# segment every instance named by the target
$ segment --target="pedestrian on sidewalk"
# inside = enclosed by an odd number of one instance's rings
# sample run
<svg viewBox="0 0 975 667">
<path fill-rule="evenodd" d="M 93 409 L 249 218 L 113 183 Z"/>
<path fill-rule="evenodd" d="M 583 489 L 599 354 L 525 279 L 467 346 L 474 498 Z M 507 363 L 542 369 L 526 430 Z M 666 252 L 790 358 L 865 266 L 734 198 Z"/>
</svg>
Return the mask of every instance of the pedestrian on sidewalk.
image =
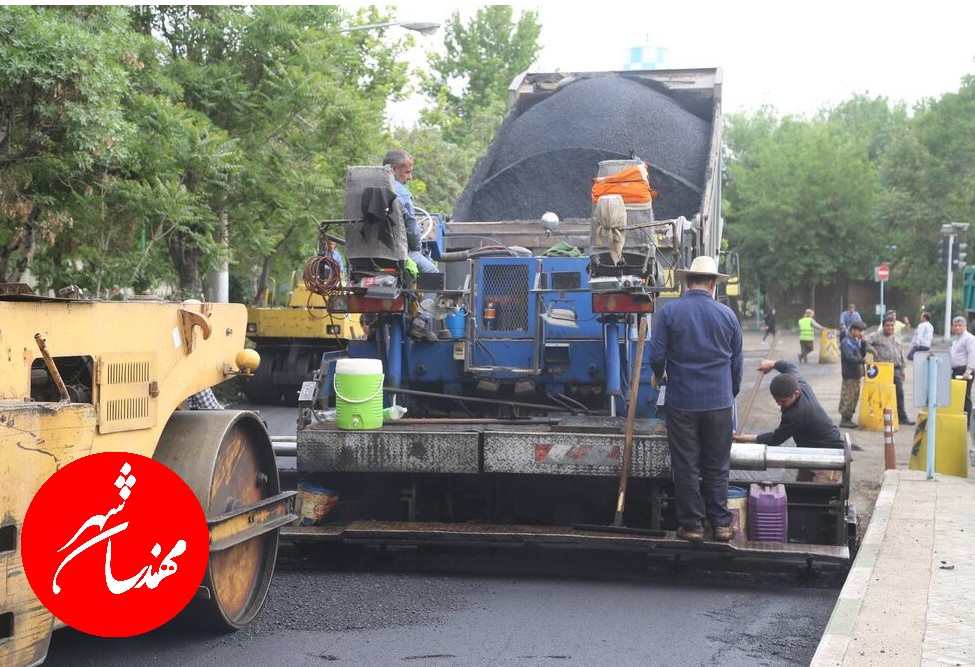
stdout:
<svg viewBox="0 0 975 667">
<path fill-rule="evenodd" d="M 649 344 L 653 387 L 657 389 L 666 374 L 666 424 L 674 481 L 678 539 L 700 543 L 704 538 L 704 520 L 709 522 L 715 541 L 727 542 L 733 537 L 732 516 L 727 504 L 735 399 L 740 389 L 743 367 L 742 330 L 734 311 L 714 299 L 716 283 L 728 277 L 719 273 L 714 258 L 698 255 L 687 270 L 676 270 L 676 275 L 684 279 L 687 289 L 681 297 L 664 305 L 655 316 L 654 331 Z"/>
<path fill-rule="evenodd" d="M 814 351 L 814 345 L 815 331 L 821 331 L 824 327 L 814 319 L 815 313 L 813 309 L 806 309 L 803 317 L 798 320 L 800 349 L 799 358 L 799 363 L 808 363 L 808 355 Z"/>
<path fill-rule="evenodd" d="M 765 328 L 765 332 L 761 341 L 763 345 L 770 334 L 774 340 L 777 328 L 776 317 L 776 310 L 773 306 L 764 318 Z"/>
<path fill-rule="evenodd" d="M 930 313 L 926 311 L 921 314 L 919 323 L 912 337 L 911 346 L 907 356 L 907 360 L 913 360 L 916 352 L 921 351 L 929 351 L 933 340 L 934 330 L 933 326 L 930 321 L 931 317 Z"/>
<path fill-rule="evenodd" d="M 861 319 L 850 323 L 848 328 L 847 335 L 841 342 L 840 346 L 841 354 L 841 369 L 842 381 L 839 405 L 839 410 L 841 417 L 840 428 L 857 429 L 857 424 L 853 422 L 852 418 L 858 404 L 861 379 L 864 374 L 864 364 L 866 353 L 866 349 L 863 337 L 866 326 Z"/>
<path fill-rule="evenodd" d="M 964 408 L 969 426 L 970 426 L 972 408 L 971 391 L 975 369 L 975 336 L 968 331 L 966 317 L 958 316 L 952 319 L 951 330 L 954 337 L 952 341 L 950 355 L 953 377 L 966 380 Z"/>
<path fill-rule="evenodd" d="M 906 411 L 903 384 L 906 377 L 906 361 L 904 356 L 902 339 L 895 334 L 896 320 L 890 317 L 885 317 L 879 330 L 871 334 L 865 338 L 867 352 L 872 353 L 876 361 L 889 363 L 893 363 L 893 381 L 894 381 L 899 423 L 905 425 L 915 425 L 914 421 L 909 418 Z"/>
<path fill-rule="evenodd" d="M 780 373 L 771 382 L 769 388 L 770 394 L 781 410 L 780 424 L 775 430 L 758 434 L 740 434 L 733 436 L 735 442 L 764 444 L 768 446 L 778 446 L 791 438 L 798 447 L 833 448 L 843 448 L 845 443 L 843 437 L 818 400 L 812 388 L 799 371 L 796 365 L 784 360 L 763 359 L 757 368 L 760 372 L 768 374 L 773 368 Z M 825 483 L 839 481 L 842 471 L 800 469 L 796 481 Z"/>
</svg>

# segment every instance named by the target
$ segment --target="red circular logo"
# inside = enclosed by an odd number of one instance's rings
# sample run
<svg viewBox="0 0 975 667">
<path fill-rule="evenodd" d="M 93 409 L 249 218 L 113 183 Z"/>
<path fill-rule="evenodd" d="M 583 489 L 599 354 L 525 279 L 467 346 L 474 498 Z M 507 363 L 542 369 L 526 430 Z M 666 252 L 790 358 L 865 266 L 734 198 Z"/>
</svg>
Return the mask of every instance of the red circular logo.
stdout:
<svg viewBox="0 0 975 667">
<path fill-rule="evenodd" d="M 103 453 L 83 457 L 62 468 L 44 483 L 27 509 L 22 532 L 22 557 L 28 581 L 42 604 L 61 621 L 78 630 L 103 637 L 125 637 L 147 632 L 173 619 L 198 591 L 208 563 L 209 535 L 205 515 L 194 493 L 178 475 L 162 464 L 144 456 L 128 453 Z"/>
</svg>

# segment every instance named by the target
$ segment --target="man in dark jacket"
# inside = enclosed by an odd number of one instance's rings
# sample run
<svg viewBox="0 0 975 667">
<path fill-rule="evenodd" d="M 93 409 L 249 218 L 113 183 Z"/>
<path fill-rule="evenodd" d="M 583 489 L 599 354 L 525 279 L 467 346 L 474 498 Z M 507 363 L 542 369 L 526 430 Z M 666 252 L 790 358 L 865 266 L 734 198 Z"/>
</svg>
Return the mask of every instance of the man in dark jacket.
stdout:
<svg viewBox="0 0 975 667">
<path fill-rule="evenodd" d="M 839 430 L 822 407 L 812 388 L 805 380 L 794 363 L 783 360 L 776 361 L 765 359 L 760 362 L 758 370 L 766 374 L 774 368 L 780 373 L 770 382 L 770 393 L 781 410 L 780 424 L 775 430 L 758 434 L 741 434 L 733 436 L 735 442 L 764 444 L 768 446 L 779 446 L 791 437 L 798 447 L 831 448 L 844 448 L 844 440 Z M 840 471 L 799 470 L 798 481 L 834 482 L 838 480 Z"/>
<path fill-rule="evenodd" d="M 848 334 L 842 341 L 840 345 L 842 382 L 839 407 L 841 418 L 840 427 L 853 429 L 858 427 L 852 420 L 859 399 L 861 378 L 864 374 L 864 365 L 866 350 L 865 345 L 862 340 L 866 325 L 860 320 L 852 322 L 849 326 Z"/>
</svg>

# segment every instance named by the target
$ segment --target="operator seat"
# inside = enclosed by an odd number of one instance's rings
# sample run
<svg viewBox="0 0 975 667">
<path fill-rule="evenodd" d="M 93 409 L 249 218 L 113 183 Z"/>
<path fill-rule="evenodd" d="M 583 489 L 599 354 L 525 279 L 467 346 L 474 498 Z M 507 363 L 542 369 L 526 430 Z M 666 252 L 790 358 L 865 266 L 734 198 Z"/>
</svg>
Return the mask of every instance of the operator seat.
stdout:
<svg viewBox="0 0 975 667">
<path fill-rule="evenodd" d="M 347 169 L 344 208 L 344 217 L 352 222 L 347 225 L 345 248 L 351 282 L 355 284 L 361 277 L 388 274 L 396 275 L 400 286 L 411 288 L 410 274 L 405 270 L 408 248 L 402 207 L 395 193 L 393 174 L 389 166 L 352 166 Z"/>
</svg>

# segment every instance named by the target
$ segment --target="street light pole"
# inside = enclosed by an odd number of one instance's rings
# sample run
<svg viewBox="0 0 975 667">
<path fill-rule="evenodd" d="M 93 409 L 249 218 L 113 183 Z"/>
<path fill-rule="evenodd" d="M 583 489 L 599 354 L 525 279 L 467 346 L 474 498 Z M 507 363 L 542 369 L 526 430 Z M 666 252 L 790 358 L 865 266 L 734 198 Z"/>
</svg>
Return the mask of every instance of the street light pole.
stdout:
<svg viewBox="0 0 975 667">
<path fill-rule="evenodd" d="M 941 230 L 941 235 L 948 237 L 948 244 L 946 256 L 946 274 L 945 319 L 943 339 L 947 343 L 951 338 L 951 325 L 953 302 L 953 270 L 954 241 L 956 233 L 965 233 L 968 229 L 970 223 L 962 223 L 954 222 L 942 225 Z"/>
</svg>

